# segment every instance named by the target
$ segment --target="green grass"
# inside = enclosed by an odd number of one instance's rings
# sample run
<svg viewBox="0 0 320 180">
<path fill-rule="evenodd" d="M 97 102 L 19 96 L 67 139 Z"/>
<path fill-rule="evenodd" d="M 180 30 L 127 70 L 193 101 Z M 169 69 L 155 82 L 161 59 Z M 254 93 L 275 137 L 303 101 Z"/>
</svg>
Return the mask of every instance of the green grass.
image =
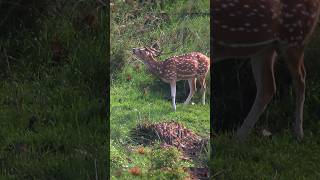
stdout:
<svg viewBox="0 0 320 180">
<path fill-rule="evenodd" d="M 212 177 L 214 179 L 320 179 L 320 155 L 320 143 L 318 135 L 314 135 L 309 131 L 307 131 L 303 142 L 300 143 L 296 142 L 289 131 L 283 131 L 273 135 L 271 139 L 269 138 L 253 135 L 249 138 L 248 142 L 244 144 L 237 144 L 229 138 L 230 134 L 222 134 L 213 139 L 215 146 L 215 155 L 214 160 L 210 162 L 210 167 L 213 168 L 214 173 Z"/>
<path fill-rule="evenodd" d="M 45 16 L 41 17 L 40 22 L 41 26 L 38 32 L 29 32 L 23 29 L 12 39 L 1 39 L 1 45 L 9 54 L 4 53 L 4 57 L 12 56 L 7 65 L 2 67 L 2 75 L 0 85 L 0 179 L 95 179 L 96 175 L 100 179 L 107 178 L 107 128 L 105 99 L 107 74 L 106 50 L 105 46 L 106 42 L 105 28 L 107 17 L 107 12 L 101 9 L 96 14 L 99 20 L 96 32 L 88 30 L 79 31 L 73 27 L 74 16 L 67 14 L 61 14 L 57 17 Z M 60 64 L 54 64 L 50 44 L 54 38 L 60 39 L 63 46 L 68 51 L 67 56 Z M 70 13 L 76 14 L 77 10 L 70 8 Z"/>
<path fill-rule="evenodd" d="M 199 51 L 209 56 L 209 16 L 189 16 L 187 11 L 196 12 L 209 12 L 209 2 L 203 1 L 196 2 L 190 1 L 179 1 L 175 3 L 169 3 L 161 9 L 158 7 L 153 8 L 146 6 L 136 9 L 141 9 L 138 14 L 129 20 L 126 17 L 131 14 L 132 9 L 128 9 L 127 5 L 120 2 L 115 2 L 115 6 L 121 6 L 121 8 L 111 14 L 111 77 L 112 83 L 110 91 L 110 104 L 111 174 L 112 178 L 133 179 L 182 179 L 187 175 L 182 168 L 191 166 L 204 167 L 208 159 L 207 154 L 197 160 L 191 161 L 182 160 L 178 158 L 180 152 L 174 149 L 166 150 L 159 147 L 159 142 L 149 145 L 137 144 L 131 135 L 131 131 L 140 123 L 154 123 L 168 121 L 175 121 L 181 123 L 186 127 L 203 136 L 208 136 L 210 127 L 210 106 L 208 102 L 210 97 L 207 92 L 207 103 L 205 106 L 201 105 L 201 99 L 198 93 L 192 100 L 196 105 L 181 105 L 187 96 L 188 86 L 187 82 L 179 82 L 177 86 L 177 112 L 172 111 L 170 97 L 170 88 L 169 84 L 165 83 L 149 74 L 145 69 L 144 65 L 139 62 L 135 61 L 131 53 L 131 48 L 149 45 L 153 42 L 158 42 L 164 52 L 170 52 L 174 49 L 176 51 L 159 58 L 163 60 L 170 56 L 186 53 L 192 51 Z M 145 16 L 149 14 L 160 17 L 160 12 L 168 13 L 169 19 L 162 18 L 158 23 L 146 23 Z M 128 172 L 134 167 L 139 167 L 141 174 L 137 177 Z M 146 150 L 145 154 L 139 154 L 136 150 L 142 147 Z M 138 66 L 137 65 L 142 67 L 138 69 L 134 67 Z M 208 85 L 210 79 L 208 76 Z M 121 29 L 124 25 L 125 29 Z"/>
</svg>

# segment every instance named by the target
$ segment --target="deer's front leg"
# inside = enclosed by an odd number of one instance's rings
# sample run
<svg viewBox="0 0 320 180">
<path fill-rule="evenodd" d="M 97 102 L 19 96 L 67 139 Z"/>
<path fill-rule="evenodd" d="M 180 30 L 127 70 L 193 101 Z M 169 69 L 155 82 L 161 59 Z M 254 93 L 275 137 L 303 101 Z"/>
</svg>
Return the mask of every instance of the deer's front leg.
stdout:
<svg viewBox="0 0 320 180">
<path fill-rule="evenodd" d="M 254 76 L 257 88 L 257 92 L 255 100 L 253 105 L 250 111 L 239 130 L 237 131 L 236 136 L 239 141 L 244 141 L 259 118 L 264 111 L 266 107 L 271 100 L 275 92 L 276 88 L 274 77 L 273 68 L 274 63 L 275 59 L 275 52 L 272 50 L 270 50 L 258 55 L 251 60 L 253 74 Z"/>
<path fill-rule="evenodd" d="M 305 81 L 306 73 L 304 65 L 303 53 L 303 49 L 289 48 L 286 53 L 286 57 L 285 59 L 288 65 L 292 78 L 295 92 L 296 96 L 295 118 L 294 131 L 297 140 L 302 140 L 304 134 L 303 131 L 303 110 L 305 98 Z"/>
<path fill-rule="evenodd" d="M 172 82 L 170 82 L 171 89 L 171 93 L 172 101 L 173 110 L 176 111 L 176 104 L 175 100 L 176 96 L 176 82 L 174 81 Z"/>
</svg>

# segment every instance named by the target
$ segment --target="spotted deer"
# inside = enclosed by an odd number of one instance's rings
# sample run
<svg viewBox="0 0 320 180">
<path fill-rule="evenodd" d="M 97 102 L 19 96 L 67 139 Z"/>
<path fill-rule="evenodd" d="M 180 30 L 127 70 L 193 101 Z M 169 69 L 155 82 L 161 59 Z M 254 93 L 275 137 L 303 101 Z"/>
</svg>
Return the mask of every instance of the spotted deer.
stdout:
<svg viewBox="0 0 320 180">
<path fill-rule="evenodd" d="M 212 34 L 211 45 L 213 49 L 213 63 L 230 58 L 251 58 L 251 65 L 257 89 L 257 92 L 254 103 L 249 113 L 241 126 L 236 133 L 236 138 L 241 141 L 245 140 L 258 119 L 265 109 L 275 93 L 276 89 L 274 74 L 274 66 L 276 55 L 280 55 L 284 57 L 292 78 L 296 97 L 294 133 L 298 140 L 302 140 L 303 136 L 303 110 L 305 98 L 305 82 L 306 72 L 304 64 L 304 50 L 317 24 L 319 16 L 320 4 L 320 0 L 213 0 L 211 8 L 212 18 L 211 22 Z"/>
<path fill-rule="evenodd" d="M 176 109 L 176 82 L 180 80 L 188 80 L 189 86 L 190 91 L 188 96 L 184 103 L 185 105 L 188 104 L 196 91 L 196 79 L 198 78 L 201 86 L 202 102 L 203 106 L 205 103 L 206 77 L 209 70 L 210 64 L 210 59 L 206 56 L 198 52 L 194 52 L 178 56 L 174 56 L 169 58 L 164 61 L 158 61 L 154 58 L 159 55 L 159 51 L 153 48 L 149 47 L 142 48 L 134 48 L 133 53 L 137 58 L 141 59 L 146 66 L 149 71 L 154 75 L 158 77 L 165 82 L 170 84 L 171 89 L 172 105 L 174 112 Z"/>
</svg>

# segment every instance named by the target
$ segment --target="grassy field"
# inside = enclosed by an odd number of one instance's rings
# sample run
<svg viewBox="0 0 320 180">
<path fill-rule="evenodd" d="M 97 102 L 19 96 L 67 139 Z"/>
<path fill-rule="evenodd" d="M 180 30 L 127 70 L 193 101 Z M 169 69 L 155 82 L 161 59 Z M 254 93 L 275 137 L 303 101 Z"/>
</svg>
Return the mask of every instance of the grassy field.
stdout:
<svg viewBox="0 0 320 180">
<path fill-rule="evenodd" d="M 107 175 L 107 129 L 105 96 L 107 87 L 108 72 L 106 50 L 106 37 L 107 13 L 103 7 L 96 8 L 92 2 L 85 1 L 71 5 L 67 3 L 59 10 L 59 14 L 48 7 L 48 14 L 38 15 L 37 28 L 33 30 L 20 28 L 15 32 L 10 32 L 8 36 L 2 37 L 0 42 L 1 50 L 0 66 L 1 70 L 0 91 L 0 179 L 105 179 Z M 76 21 L 83 18 L 80 11 L 84 7 L 94 10 L 90 16 L 95 18 L 96 22 L 94 27 L 82 21 L 76 26 Z"/>
<path fill-rule="evenodd" d="M 177 1 L 173 3 L 168 3 L 162 7 L 156 5 L 150 6 L 129 5 L 119 1 L 114 1 L 114 10 L 111 15 L 111 73 L 110 106 L 110 126 L 111 175 L 113 179 L 181 179 L 187 175 L 181 167 L 205 167 L 208 160 L 207 153 L 195 160 L 180 160 L 181 153 L 174 148 L 168 150 L 160 148 L 160 141 L 150 145 L 140 144 L 134 141 L 131 132 L 139 123 L 153 123 L 169 121 L 179 122 L 186 127 L 203 136 L 208 136 L 210 126 L 209 122 L 210 114 L 209 101 L 205 106 L 200 105 L 201 99 L 198 93 L 193 99 L 194 105 L 183 106 L 182 103 L 188 95 L 188 82 L 179 82 L 177 86 L 177 111 L 173 113 L 170 101 L 170 86 L 148 73 L 145 69 L 144 65 L 134 59 L 132 55 L 132 48 L 136 47 L 149 46 L 156 41 L 166 54 L 159 58 L 163 60 L 170 56 L 186 53 L 192 51 L 199 51 L 209 56 L 209 1 Z"/>
<path fill-rule="evenodd" d="M 231 134 L 221 134 L 214 138 L 213 142 L 215 146 L 214 153 L 215 155 L 213 161 L 211 161 L 210 166 L 214 172 L 211 179 L 300 179 L 320 179 L 320 155 L 320 145 L 319 134 L 313 134 L 307 130 L 305 140 L 301 143 L 296 142 L 290 131 L 284 129 L 284 131 L 274 134 L 272 138 L 263 137 L 260 135 L 255 134 L 251 136 L 246 144 L 237 144 L 230 139 Z"/>
</svg>

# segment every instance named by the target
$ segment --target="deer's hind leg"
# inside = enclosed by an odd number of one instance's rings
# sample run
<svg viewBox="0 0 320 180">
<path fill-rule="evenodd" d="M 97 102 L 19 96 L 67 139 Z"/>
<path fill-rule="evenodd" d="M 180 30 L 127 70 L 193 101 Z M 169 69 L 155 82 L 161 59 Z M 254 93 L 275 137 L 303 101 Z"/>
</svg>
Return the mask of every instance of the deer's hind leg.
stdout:
<svg viewBox="0 0 320 180">
<path fill-rule="evenodd" d="M 200 93 L 201 91 L 202 100 L 202 104 L 205 105 L 205 99 L 206 85 L 206 81 L 205 76 L 201 76 L 200 75 L 199 80 L 201 86 Z"/>
<path fill-rule="evenodd" d="M 187 98 L 184 103 L 184 105 L 190 104 L 189 103 L 191 99 L 195 93 L 196 87 L 196 78 L 191 78 L 193 79 L 188 79 L 189 87 L 190 91 L 189 89 L 189 94 Z"/>
<path fill-rule="evenodd" d="M 286 52 L 285 53 L 286 58 L 285 59 L 286 62 L 290 71 L 292 79 L 296 97 L 295 114 L 294 133 L 297 139 L 300 140 L 303 138 L 303 110 L 305 98 L 305 79 L 306 75 L 304 63 L 304 57 L 303 48 L 288 48 Z"/>
<path fill-rule="evenodd" d="M 171 81 L 170 84 L 171 90 L 172 104 L 173 110 L 176 111 L 176 81 Z"/>
</svg>

